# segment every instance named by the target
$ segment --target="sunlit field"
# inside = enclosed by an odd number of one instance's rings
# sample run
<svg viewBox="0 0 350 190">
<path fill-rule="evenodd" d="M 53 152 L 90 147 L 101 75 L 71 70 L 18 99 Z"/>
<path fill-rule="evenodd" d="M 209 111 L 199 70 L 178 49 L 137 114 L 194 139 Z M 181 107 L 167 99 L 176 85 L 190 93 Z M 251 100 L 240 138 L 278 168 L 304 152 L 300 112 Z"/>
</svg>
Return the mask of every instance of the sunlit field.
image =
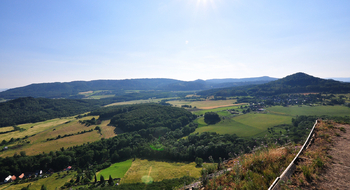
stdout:
<svg viewBox="0 0 350 190">
<path fill-rule="evenodd" d="M 286 107 L 280 106 L 275 106 L 271 107 L 265 109 L 272 113 L 277 114 L 288 115 L 292 116 L 303 115 L 320 115 L 339 116 L 350 116 L 350 108 L 345 106 L 301 106 L 303 107 L 295 106 Z"/>
<path fill-rule="evenodd" d="M 241 105 L 243 104 L 236 104 L 236 99 L 231 99 L 229 100 L 214 100 L 196 101 L 179 100 L 171 101 L 167 102 L 171 104 L 174 106 L 180 107 L 183 105 L 191 105 L 193 109 L 195 107 L 199 109 L 212 109 L 216 108 L 234 106 Z"/>
<path fill-rule="evenodd" d="M 111 174 L 112 179 L 113 178 L 123 178 L 126 172 L 128 171 L 132 164 L 132 159 L 130 159 L 125 161 L 112 164 L 111 166 L 97 173 L 97 179 L 100 179 L 101 174 L 104 178 L 104 179 L 108 179 Z"/>
<path fill-rule="evenodd" d="M 290 124 L 292 117 L 288 116 L 277 115 L 271 114 L 250 113 L 248 114 L 241 115 L 231 118 L 223 119 L 218 123 L 214 125 L 208 125 L 204 122 L 204 118 L 199 118 L 197 122 L 199 123 L 199 127 L 195 131 L 194 133 L 215 132 L 221 134 L 235 134 L 241 137 L 248 137 L 256 135 L 267 130 L 267 128 L 272 127 L 276 125 L 283 124 Z"/>
<path fill-rule="evenodd" d="M 140 159 L 136 159 L 132 164 L 130 168 L 127 172 L 124 177 L 121 181 L 121 183 L 133 183 L 142 182 L 142 178 L 146 178 L 151 179 L 154 181 L 160 181 L 164 179 L 169 179 L 178 178 L 182 177 L 186 175 L 190 175 L 192 177 L 200 177 L 200 172 L 202 168 L 197 168 L 194 162 L 190 163 L 174 162 L 156 161 L 152 161 Z M 150 178 L 146 177 L 150 175 Z"/>
<path fill-rule="evenodd" d="M 72 146 L 79 145 L 89 142 L 93 142 L 101 139 L 102 138 L 110 138 L 116 136 L 114 132 L 115 127 L 108 125 L 110 121 L 108 120 L 104 121 L 99 125 L 101 129 L 101 135 L 97 130 L 93 130 L 97 125 L 86 126 L 79 123 L 79 120 L 89 120 L 94 117 L 98 119 L 98 116 L 89 116 L 84 118 L 76 119 L 73 117 L 64 118 L 60 119 L 59 118 L 42 122 L 19 125 L 19 127 L 24 128 L 24 131 L 16 131 L 0 135 L 0 141 L 4 140 L 8 141 L 12 138 L 22 138 L 28 135 L 28 139 L 17 141 L 7 146 L 9 147 L 18 146 L 18 148 L 12 149 L 5 151 L 0 152 L 0 157 L 13 156 L 16 152 L 18 155 L 21 151 L 25 151 L 27 155 L 32 155 L 39 154 L 43 152 L 49 153 L 47 152 L 59 150 L 62 147 L 67 148 Z M 62 137 L 54 140 L 47 141 L 48 138 L 57 138 L 58 136 Z M 72 136 L 64 137 L 63 136 L 70 134 L 75 134 Z M 91 130 L 93 131 L 80 134 L 79 133 Z"/>
</svg>

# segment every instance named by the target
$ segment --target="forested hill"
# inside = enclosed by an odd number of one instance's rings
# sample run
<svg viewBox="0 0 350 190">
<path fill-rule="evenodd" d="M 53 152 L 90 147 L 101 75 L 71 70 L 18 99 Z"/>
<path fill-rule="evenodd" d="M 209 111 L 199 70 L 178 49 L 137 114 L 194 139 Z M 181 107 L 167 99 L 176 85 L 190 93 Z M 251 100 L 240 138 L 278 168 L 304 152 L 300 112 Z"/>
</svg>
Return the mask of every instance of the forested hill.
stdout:
<svg viewBox="0 0 350 190">
<path fill-rule="evenodd" d="M 175 130 L 179 128 L 184 127 L 197 117 L 190 112 L 184 109 L 170 106 L 166 106 L 158 104 L 151 103 L 149 104 L 140 104 L 132 105 L 118 106 L 104 107 L 97 110 L 91 112 L 90 115 L 99 115 L 99 120 L 111 119 L 110 124 L 117 127 L 125 132 L 130 132 L 145 129 L 161 127 L 162 128 L 167 128 L 167 130 Z"/>
<path fill-rule="evenodd" d="M 247 86 L 227 88 L 217 89 L 210 90 L 197 93 L 197 94 L 207 96 L 212 96 L 210 95 L 219 96 L 236 96 L 249 95 L 254 96 L 258 95 L 263 96 L 276 95 L 286 93 L 306 93 L 310 92 L 331 93 L 350 93 L 350 83 L 341 82 L 329 79 L 329 80 L 319 78 L 308 75 L 304 73 L 295 73 L 297 74 L 290 75 L 284 78 L 264 84 Z"/>
<path fill-rule="evenodd" d="M 114 93 L 118 93 L 118 91 L 127 90 L 153 90 L 172 83 L 178 82 L 178 80 L 168 79 L 129 79 L 127 80 L 104 80 L 84 81 L 62 82 L 50 83 L 46 83 L 32 84 L 27 86 L 16 88 L 10 89 L 6 91 L 0 93 L 0 98 L 9 99 L 13 99 L 21 97 L 26 97 L 30 96 L 33 97 L 56 98 L 67 98 L 71 96 L 76 95 L 80 92 L 92 91 L 103 90 L 110 90 L 117 91 Z"/>
<path fill-rule="evenodd" d="M 24 98 L 20 98 L 6 102 L 0 103 L 0 127 L 8 126 L 17 124 L 30 123 L 42 121 L 55 118 L 62 117 L 70 116 L 87 112 L 100 107 L 102 101 L 94 100 L 83 100 L 61 99 L 55 99 L 35 98 L 28 97 Z"/>
<path fill-rule="evenodd" d="M 276 79 L 267 77 L 266 77 L 259 77 L 255 78 L 233 79 L 215 79 L 204 81 L 205 80 L 183 81 L 171 79 L 137 79 L 115 80 L 105 80 L 83 81 L 64 82 L 32 84 L 24 87 L 15 88 L 0 92 L 0 99 L 13 99 L 21 97 L 26 97 L 59 98 L 82 98 L 85 96 L 78 93 L 82 92 L 104 90 L 112 91 L 108 93 L 120 95 L 126 90 L 148 90 L 183 91 L 204 90 L 206 89 L 239 86 L 250 84 L 262 84 Z"/>
</svg>

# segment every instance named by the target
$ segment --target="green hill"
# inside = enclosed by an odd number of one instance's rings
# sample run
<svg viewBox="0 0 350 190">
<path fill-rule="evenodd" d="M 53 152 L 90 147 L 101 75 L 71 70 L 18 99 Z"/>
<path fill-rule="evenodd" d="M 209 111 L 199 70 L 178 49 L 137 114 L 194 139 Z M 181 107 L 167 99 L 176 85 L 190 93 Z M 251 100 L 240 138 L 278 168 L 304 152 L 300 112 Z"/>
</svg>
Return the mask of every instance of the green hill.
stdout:
<svg viewBox="0 0 350 190">
<path fill-rule="evenodd" d="M 287 93 L 309 93 L 313 92 L 322 93 L 350 93 L 350 83 L 336 81 L 331 79 L 326 80 L 308 75 L 304 73 L 295 73 L 297 74 L 290 75 L 278 80 L 263 84 L 247 86 L 216 89 L 201 92 L 197 93 L 198 95 L 211 96 L 211 95 L 218 96 L 248 96 L 246 95 L 255 96 L 265 96 L 282 94 Z"/>
</svg>

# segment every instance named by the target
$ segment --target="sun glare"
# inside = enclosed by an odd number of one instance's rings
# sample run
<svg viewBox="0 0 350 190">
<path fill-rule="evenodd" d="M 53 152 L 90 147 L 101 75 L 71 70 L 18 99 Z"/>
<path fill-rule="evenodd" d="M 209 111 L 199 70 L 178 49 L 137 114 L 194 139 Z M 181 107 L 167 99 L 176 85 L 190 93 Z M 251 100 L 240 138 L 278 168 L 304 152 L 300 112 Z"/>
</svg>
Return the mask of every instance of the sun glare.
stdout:
<svg viewBox="0 0 350 190">
<path fill-rule="evenodd" d="M 199 8 L 209 8 L 216 9 L 215 2 L 215 0 L 196 0 L 196 7 Z"/>
</svg>

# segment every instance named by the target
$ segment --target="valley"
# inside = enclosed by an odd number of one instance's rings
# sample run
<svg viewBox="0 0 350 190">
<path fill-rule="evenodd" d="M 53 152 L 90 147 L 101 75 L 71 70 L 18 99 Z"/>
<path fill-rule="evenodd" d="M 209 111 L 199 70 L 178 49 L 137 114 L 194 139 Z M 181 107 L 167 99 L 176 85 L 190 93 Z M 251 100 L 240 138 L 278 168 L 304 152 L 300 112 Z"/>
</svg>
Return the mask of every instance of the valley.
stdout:
<svg viewBox="0 0 350 190">
<path fill-rule="evenodd" d="M 10 175 L 32 172 L 38 169 L 45 171 L 54 170 L 53 174 L 45 174 L 41 177 L 29 178 L 1 185 L 0 189 L 22 188 L 32 184 L 32 188 L 46 185 L 49 178 L 55 181 L 56 187 L 77 189 L 92 188 L 104 188 L 108 183 L 119 184 L 119 188 L 151 184 L 162 187 L 172 184 L 179 188 L 185 183 L 189 183 L 202 176 L 204 171 L 214 172 L 224 160 L 244 154 L 250 154 L 253 150 L 265 147 L 281 147 L 291 143 L 302 143 L 308 134 L 315 119 L 321 118 L 349 122 L 350 110 L 348 93 L 335 94 L 329 93 L 284 93 L 272 96 L 260 95 L 246 95 L 228 94 L 224 96 L 218 92 L 201 91 L 175 92 L 132 90 L 127 91 L 133 98 L 120 99 L 107 95 L 110 91 L 92 90 L 79 93 L 89 99 L 78 99 L 74 100 L 62 99 L 58 101 L 54 99 L 21 98 L 1 103 L 0 112 L 5 113 L 0 120 L 4 126 L 0 128 L 0 167 L 0 176 L 4 178 Z M 209 123 L 206 119 L 207 112 L 221 119 L 214 123 Z M 264 85 L 268 86 L 276 83 L 280 85 L 287 79 L 281 79 Z M 46 115 L 37 122 L 22 123 L 27 120 L 38 120 L 37 115 Z M 72 165 L 73 171 L 66 171 L 62 169 Z M 73 111 L 61 114 L 65 107 Z M 199 159 L 205 161 L 203 165 L 196 163 Z M 15 125 L 4 125 L 10 122 L 19 122 Z M 61 117 L 51 118 L 55 115 L 61 115 Z M 244 86 L 236 87 L 242 90 Z M 145 99 L 135 99 L 142 96 Z M 22 119 L 21 115 L 25 116 L 26 120 Z"/>
</svg>

